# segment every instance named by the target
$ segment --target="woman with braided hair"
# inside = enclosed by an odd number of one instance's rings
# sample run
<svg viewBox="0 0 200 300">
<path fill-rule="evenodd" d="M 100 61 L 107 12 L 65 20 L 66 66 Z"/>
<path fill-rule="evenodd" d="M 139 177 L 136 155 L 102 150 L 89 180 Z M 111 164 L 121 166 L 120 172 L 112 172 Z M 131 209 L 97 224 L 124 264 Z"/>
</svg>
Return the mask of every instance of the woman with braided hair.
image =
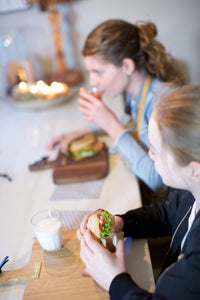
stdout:
<svg viewBox="0 0 200 300">
<path fill-rule="evenodd" d="M 155 104 L 159 97 L 169 92 L 173 87 L 184 83 L 183 74 L 177 69 L 174 58 L 167 54 L 163 45 L 155 39 L 157 32 L 155 24 L 150 22 L 139 22 L 135 25 L 122 20 L 109 20 L 102 23 L 93 30 L 88 36 L 85 42 L 82 52 L 85 64 L 89 72 L 89 81 L 90 85 L 96 87 L 101 94 L 106 94 L 110 97 L 115 97 L 123 93 L 126 95 L 126 118 L 119 120 L 116 116 L 101 100 L 87 92 L 84 88 L 80 88 L 79 108 L 84 118 L 92 122 L 106 132 L 112 139 L 114 143 L 110 150 L 112 153 L 119 152 L 124 159 L 133 173 L 153 191 L 158 191 L 163 185 L 162 179 L 156 171 L 152 161 L 148 156 L 149 143 L 148 142 L 148 123 Z M 129 122 L 126 121 L 128 116 Z"/>
<path fill-rule="evenodd" d="M 158 30 L 153 22 L 138 22 L 134 25 L 123 20 L 114 20 L 116 19 L 103 22 L 92 31 L 86 39 L 82 52 L 84 61 L 89 73 L 89 82 L 92 87 L 96 87 L 101 94 L 106 94 L 110 97 L 115 97 L 121 94 L 126 95 L 125 115 L 119 120 L 113 112 L 104 104 L 102 100 L 89 93 L 83 88 L 80 89 L 79 108 L 84 118 L 92 122 L 106 132 L 113 139 L 113 144 L 110 150 L 113 153 L 119 153 L 122 157 L 132 172 L 139 178 L 140 185 L 148 190 L 148 196 L 153 191 L 158 191 L 163 187 L 163 183 L 147 153 L 149 148 L 148 137 L 148 123 L 155 104 L 159 97 L 167 93 L 172 89 L 174 85 L 181 85 L 184 81 L 182 73 L 177 69 L 175 61 L 170 55 L 166 53 L 164 46 L 155 39 Z M 50 151 L 53 147 L 53 144 L 59 141 L 60 136 L 51 140 L 47 146 Z"/>
</svg>

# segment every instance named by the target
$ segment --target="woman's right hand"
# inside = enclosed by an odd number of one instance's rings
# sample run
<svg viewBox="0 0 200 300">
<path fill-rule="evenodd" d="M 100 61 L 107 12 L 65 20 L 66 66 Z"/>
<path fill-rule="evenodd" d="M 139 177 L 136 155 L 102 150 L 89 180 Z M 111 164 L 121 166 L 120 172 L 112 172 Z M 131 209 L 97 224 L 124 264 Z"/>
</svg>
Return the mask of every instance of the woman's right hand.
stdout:
<svg viewBox="0 0 200 300">
<path fill-rule="evenodd" d="M 124 241 L 123 239 L 119 239 L 116 246 L 116 252 L 112 253 L 97 241 L 93 237 L 90 230 L 84 230 L 82 233 L 79 228 L 77 231 L 77 236 L 80 241 L 81 246 L 80 249 L 80 256 L 84 263 L 88 272 L 99 285 L 103 288 L 108 291 L 111 283 L 113 279 L 119 274 L 127 271 L 125 256 Z"/>
<path fill-rule="evenodd" d="M 83 118 L 87 120 L 92 122 L 109 134 L 112 139 L 115 140 L 121 135 L 122 135 L 125 130 L 124 126 L 122 125 L 115 114 L 104 104 L 102 100 L 96 97 L 88 92 L 83 88 L 80 88 L 78 103 L 79 101 L 79 109 L 82 114 Z"/>
</svg>

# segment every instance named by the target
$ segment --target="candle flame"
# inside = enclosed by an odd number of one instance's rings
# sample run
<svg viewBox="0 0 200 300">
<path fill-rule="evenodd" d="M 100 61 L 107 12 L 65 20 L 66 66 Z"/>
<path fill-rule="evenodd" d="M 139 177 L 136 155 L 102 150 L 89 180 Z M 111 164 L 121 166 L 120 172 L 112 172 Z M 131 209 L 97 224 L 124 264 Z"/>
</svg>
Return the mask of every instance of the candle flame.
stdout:
<svg viewBox="0 0 200 300">
<path fill-rule="evenodd" d="M 63 84 L 58 82 L 52 82 L 51 85 L 51 89 L 55 92 L 61 93 L 64 89 Z"/>
<path fill-rule="evenodd" d="M 19 89 L 24 90 L 26 90 L 27 86 L 26 82 L 23 82 L 23 81 L 19 83 Z"/>
<path fill-rule="evenodd" d="M 16 90 L 18 94 L 18 95 L 27 93 L 34 94 L 34 97 L 45 99 L 50 99 L 54 98 L 58 96 L 64 95 L 67 91 L 68 90 L 68 86 L 66 84 L 59 82 L 55 81 L 53 82 L 49 85 L 43 81 L 41 80 L 40 80 L 33 84 L 32 84 L 22 81 L 16 86 Z"/>
<path fill-rule="evenodd" d="M 37 86 L 35 85 L 31 85 L 30 88 L 30 92 L 34 94 L 36 94 L 38 90 Z"/>
</svg>

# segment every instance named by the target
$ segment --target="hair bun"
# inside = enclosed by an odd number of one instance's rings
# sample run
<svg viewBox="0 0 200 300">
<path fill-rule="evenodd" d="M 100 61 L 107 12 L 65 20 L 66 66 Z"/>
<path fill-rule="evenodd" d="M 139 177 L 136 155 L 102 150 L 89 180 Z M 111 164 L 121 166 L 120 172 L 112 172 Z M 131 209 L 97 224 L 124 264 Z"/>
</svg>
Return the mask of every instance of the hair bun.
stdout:
<svg viewBox="0 0 200 300">
<path fill-rule="evenodd" d="M 144 34 L 148 36 L 149 39 L 153 39 L 157 34 L 157 28 L 155 24 L 151 22 L 143 23 L 145 22 L 141 22 L 137 24 L 137 26 Z"/>
</svg>

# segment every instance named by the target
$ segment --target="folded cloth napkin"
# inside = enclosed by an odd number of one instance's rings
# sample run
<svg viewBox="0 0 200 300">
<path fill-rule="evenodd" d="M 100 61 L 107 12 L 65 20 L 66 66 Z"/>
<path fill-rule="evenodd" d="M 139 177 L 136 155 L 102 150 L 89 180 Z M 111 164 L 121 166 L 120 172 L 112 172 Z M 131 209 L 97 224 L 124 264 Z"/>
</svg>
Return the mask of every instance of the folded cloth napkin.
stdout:
<svg viewBox="0 0 200 300">
<path fill-rule="evenodd" d="M 50 199 L 50 201 L 69 200 L 93 199 L 97 199 L 99 196 L 104 182 L 104 178 L 99 180 L 95 180 L 84 182 L 74 183 L 62 185 L 58 185 L 52 195 Z"/>
<path fill-rule="evenodd" d="M 63 230 L 67 230 L 76 229 L 80 227 L 80 224 L 84 217 L 86 215 L 92 212 L 93 211 L 61 211 L 61 221 L 63 228 Z"/>
</svg>

